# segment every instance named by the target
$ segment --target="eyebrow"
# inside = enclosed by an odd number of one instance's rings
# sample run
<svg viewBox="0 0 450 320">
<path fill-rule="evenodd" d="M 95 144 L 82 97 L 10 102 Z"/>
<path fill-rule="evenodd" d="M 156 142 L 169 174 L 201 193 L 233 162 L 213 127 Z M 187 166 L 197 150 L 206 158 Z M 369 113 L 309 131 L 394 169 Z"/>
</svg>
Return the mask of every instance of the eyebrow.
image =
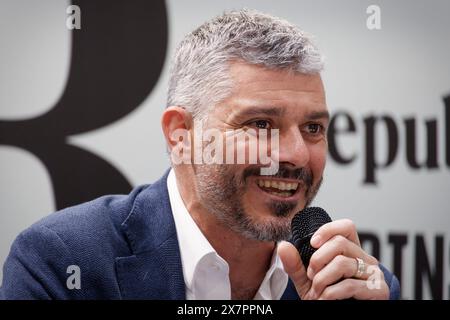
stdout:
<svg viewBox="0 0 450 320">
<path fill-rule="evenodd" d="M 279 117 L 283 116 L 285 113 L 285 109 L 281 108 L 272 107 L 266 108 L 257 107 L 253 108 L 249 108 L 236 113 L 233 117 L 248 117 L 264 115 L 268 116 Z M 307 121 L 323 119 L 330 120 L 330 113 L 326 110 L 324 111 L 315 111 L 308 113 L 305 117 Z"/>
<path fill-rule="evenodd" d="M 267 108 L 261 107 L 254 107 L 252 108 L 248 108 L 244 110 L 240 111 L 233 115 L 233 117 L 248 117 L 264 115 L 269 116 L 280 117 L 284 115 L 285 111 L 284 109 L 275 107 L 265 107 Z"/>
<path fill-rule="evenodd" d="M 313 120 L 324 119 L 328 120 L 330 119 L 330 115 L 328 111 L 326 110 L 324 111 L 315 111 L 307 114 L 305 118 L 308 120 Z"/>
</svg>

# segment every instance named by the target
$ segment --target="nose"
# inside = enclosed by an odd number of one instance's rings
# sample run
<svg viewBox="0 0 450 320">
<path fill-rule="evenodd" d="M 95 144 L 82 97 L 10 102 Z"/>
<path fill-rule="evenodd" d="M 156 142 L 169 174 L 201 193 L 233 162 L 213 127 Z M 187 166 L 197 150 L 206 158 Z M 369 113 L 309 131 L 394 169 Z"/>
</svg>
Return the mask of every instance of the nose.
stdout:
<svg viewBox="0 0 450 320">
<path fill-rule="evenodd" d="M 283 134 L 280 134 L 279 151 L 279 163 L 289 163 L 298 168 L 306 167 L 310 160 L 310 152 L 307 144 L 305 141 L 299 128 L 294 128 L 294 127 Z"/>
</svg>

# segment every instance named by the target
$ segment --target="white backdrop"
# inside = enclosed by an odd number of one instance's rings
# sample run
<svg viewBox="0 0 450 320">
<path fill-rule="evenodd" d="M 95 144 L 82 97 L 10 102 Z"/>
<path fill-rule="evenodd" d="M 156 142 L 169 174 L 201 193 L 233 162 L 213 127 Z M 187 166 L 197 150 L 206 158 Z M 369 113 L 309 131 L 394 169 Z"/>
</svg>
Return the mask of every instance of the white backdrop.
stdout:
<svg viewBox="0 0 450 320">
<path fill-rule="evenodd" d="M 389 235 L 398 233 L 408 237 L 402 256 L 402 285 L 404 298 L 414 298 L 416 248 L 423 237 L 432 272 L 435 267 L 436 237 L 443 237 L 443 248 L 438 248 L 443 260 L 443 298 L 449 299 L 450 283 L 449 241 L 450 237 L 450 163 L 446 164 L 445 149 L 450 147 L 450 139 L 446 141 L 443 96 L 450 94 L 450 2 L 443 0 L 427 1 L 423 0 L 367 1 L 362 0 L 270 1 L 236 1 L 225 5 L 223 1 L 172 1 L 167 2 L 169 29 L 168 56 L 185 34 L 206 20 L 228 9 L 253 8 L 285 18 L 315 35 L 319 47 L 326 56 L 326 69 L 323 74 L 330 111 L 347 111 L 356 123 L 356 133 L 338 137 L 338 148 L 344 156 L 357 155 L 353 163 L 343 166 L 329 158 L 324 184 L 315 204 L 325 207 L 333 218 L 350 217 L 362 231 L 374 233 L 381 243 L 381 259 L 388 268 L 393 268 L 393 247 L 388 241 Z M 65 24 L 67 1 L 55 0 L 26 1 L 0 0 L 0 120 L 31 118 L 46 112 L 61 95 L 67 76 L 70 58 L 71 35 Z M 169 58 L 156 87 L 138 109 L 113 124 L 85 134 L 70 137 L 70 142 L 105 158 L 123 173 L 133 185 L 153 182 L 164 172 L 168 165 L 159 120 L 165 104 Z M 31 154 L 19 148 L 0 145 L 0 266 L 7 255 L 12 241 L 19 232 L 55 209 L 51 182 L 44 166 Z M 365 148 L 365 117 L 386 115 L 394 119 L 399 132 L 398 154 L 391 166 L 375 170 L 377 184 L 364 184 Z M 438 131 L 438 168 L 413 170 L 406 161 L 405 118 L 416 118 L 417 134 L 417 159 L 423 161 L 426 151 L 425 120 L 436 119 Z M 366 8 L 373 3 L 381 8 L 381 30 L 368 30 Z M 387 144 L 384 125 L 379 125 L 376 132 L 376 158 L 382 163 L 386 157 Z M 423 280 L 424 298 L 432 298 L 426 276 Z M 81 8 L 81 25 L 83 29 L 83 8 Z"/>
</svg>

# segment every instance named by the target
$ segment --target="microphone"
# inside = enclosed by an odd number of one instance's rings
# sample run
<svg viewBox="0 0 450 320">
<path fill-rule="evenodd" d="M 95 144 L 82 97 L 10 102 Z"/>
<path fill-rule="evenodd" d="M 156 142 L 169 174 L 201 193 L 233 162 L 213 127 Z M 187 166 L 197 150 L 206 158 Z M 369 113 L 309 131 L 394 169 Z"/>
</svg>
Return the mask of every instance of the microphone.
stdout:
<svg viewBox="0 0 450 320">
<path fill-rule="evenodd" d="M 295 246 L 299 253 L 305 269 L 308 268 L 311 256 L 317 250 L 310 245 L 311 237 L 321 226 L 332 221 L 330 217 L 325 210 L 319 207 L 308 207 L 296 214 L 291 222 L 291 243 Z M 346 300 L 352 301 L 355 299 L 351 298 Z"/>
<path fill-rule="evenodd" d="M 296 214 L 291 222 L 291 243 L 295 246 L 299 253 L 305 269 L 307 269 L 312 255 L 317 250 L 310 245 L 311 236 L 323 225 L 332 221 L 330 217 L 325 210 L 319 207 L 308 207 Z"/>
</svg>

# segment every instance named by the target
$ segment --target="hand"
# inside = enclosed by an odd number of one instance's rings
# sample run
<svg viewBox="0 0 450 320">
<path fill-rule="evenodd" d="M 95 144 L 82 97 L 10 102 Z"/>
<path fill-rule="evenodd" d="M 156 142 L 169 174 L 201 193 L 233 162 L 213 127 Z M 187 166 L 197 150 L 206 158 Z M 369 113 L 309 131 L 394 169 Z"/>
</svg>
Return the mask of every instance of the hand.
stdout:
<svg viewBox="0 0 450 320">
<path fill-rule="evenodd" d="M 318 250 L 312 255 L 308 269 L 304 267 L 297 249 L 291 244 L 285 241 L 279 244 L 278 253 L 283 263 L 285 270 L 293 282 L 299 295 L 302 300 L 321 299 L 345 299 L 349 298 L 362 299 L 389 299 L 389 289 L 384 279 L 384 275 L 378 265 L 378 260 L 364 251 L 361 247 L 354 223 L 346 219 L 334 221 L 321 226 L 314 234 L 311 240 L 311 245 Z M 360 277 L 356 278 L 358 263 L 356 258 L 362 259 L 365 264 L 365 271 Z"/>
</svg>

